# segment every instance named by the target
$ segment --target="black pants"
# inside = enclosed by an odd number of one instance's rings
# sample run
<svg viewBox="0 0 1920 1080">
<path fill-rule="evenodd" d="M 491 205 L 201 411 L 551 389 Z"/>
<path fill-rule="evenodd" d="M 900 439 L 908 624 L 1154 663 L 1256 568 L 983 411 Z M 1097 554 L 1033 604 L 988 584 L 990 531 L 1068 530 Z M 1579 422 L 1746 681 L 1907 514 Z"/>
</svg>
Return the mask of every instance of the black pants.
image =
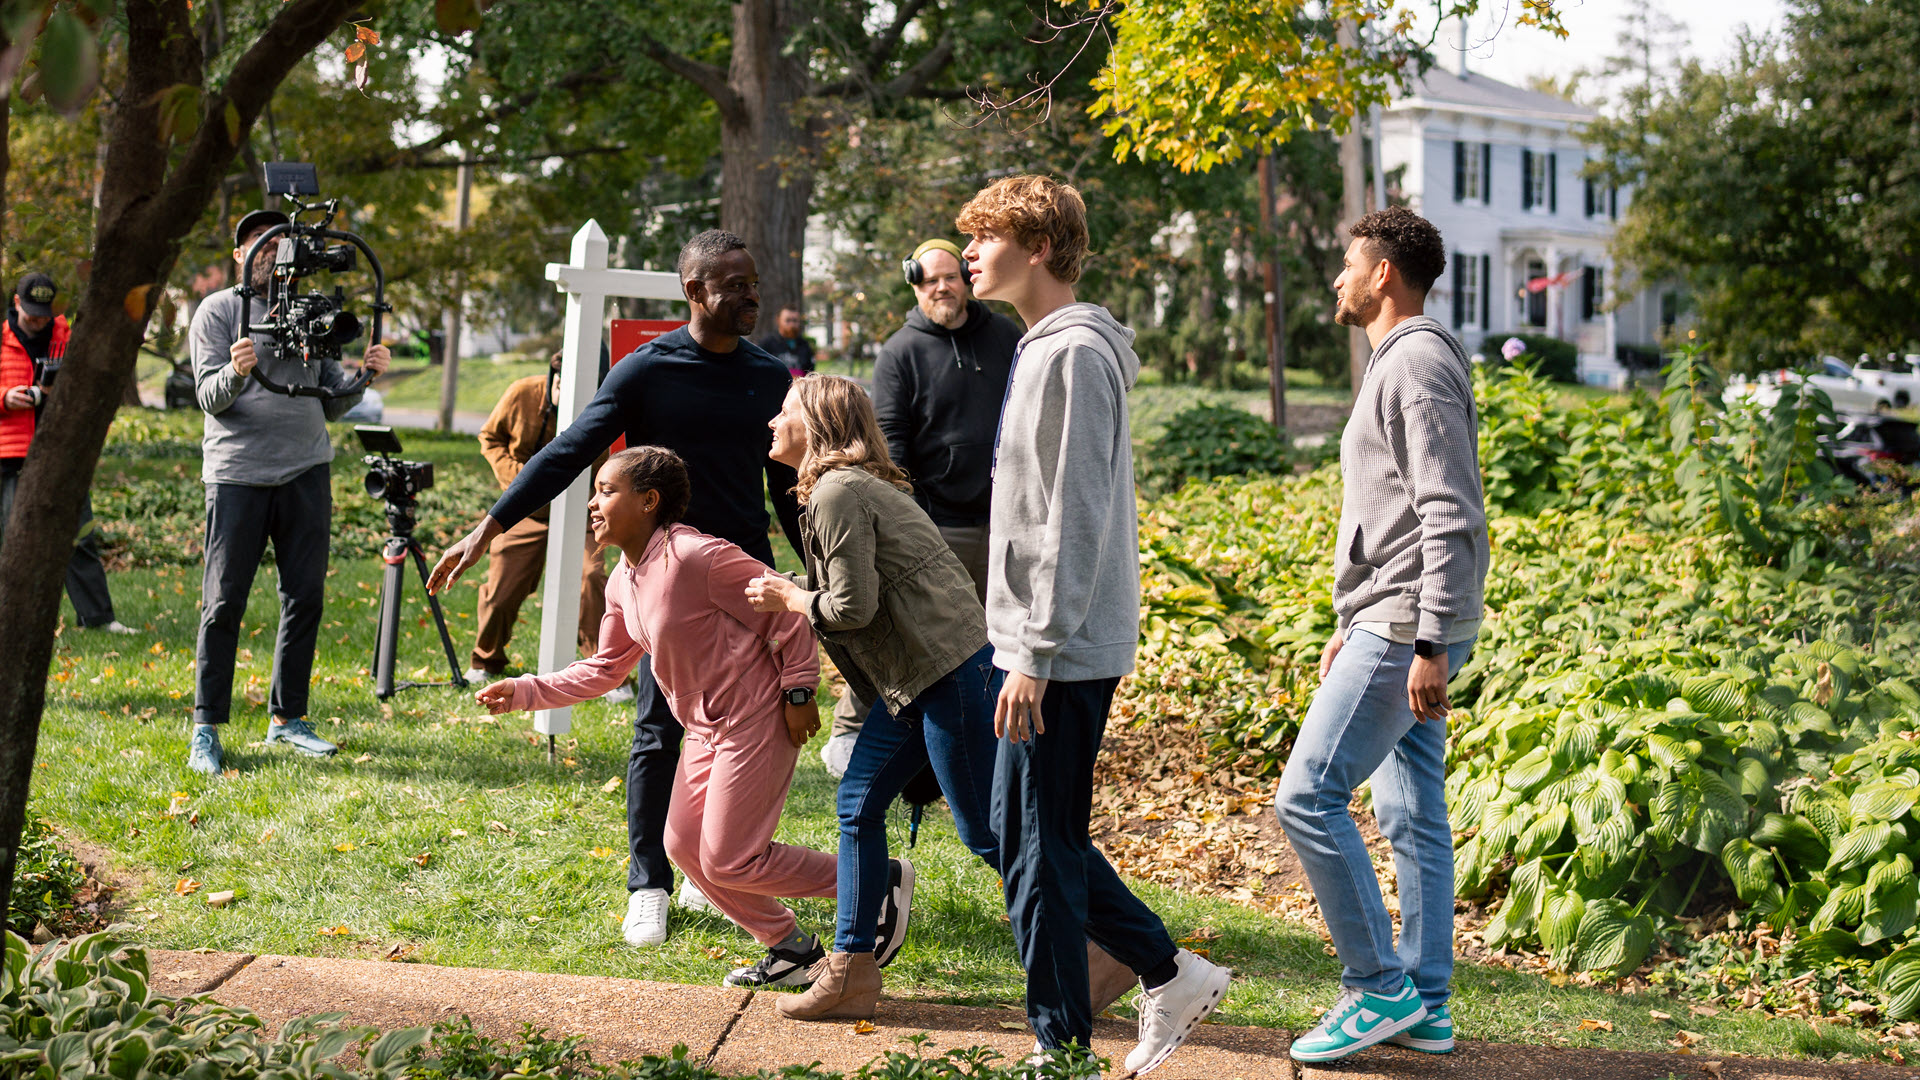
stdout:
<svg viewBox="0 0 1920 1080">
<path fill-rule="evenodd" d="M 232 484 L 208 484 L 202 604 L 196 659 L 195 723 L 220 724 L 229 720 L 235 659 L 241 621 L 255 575 L 270 540 L 274 549 L 281 608 L 268 708 L 273 715 L 294 720 L 306 716 L 316 642 L 323 607 L 331 518 L 330 468 L 324 462 L 277 486 L 261 487 Z"/>
<path fill-rule="evenodd" d="M 74 608 L 78 625 L 87 628 L 102 627 L 116 620 L 99 550 L 98 531 L 94 528 L 90 495 L 84 496 L 76 542 L 66 570 L 66 590 Z M 24 463 L 24 458 L 0 459 L 0 534 L 10 516 L 19 476 Z"/>
<path fill-rule="evenodd" d="M 1177 948 L 1159 918 L 1128 890 L 1089 836 L 1094 766 L 1118 678 L 1073 682 L 1049 681 L 1040 707 L 1046 731 L 1021 744 L 1002 738 L 996 759 L 991 814 L 999 842 L 1005 897 L 1018 954 L 1027 972 L 1027 1012 L 1038 1041 L 1050 1050 L 1072 1042 L 1090 1046 L 1091 1026 L 1086 942 L 1089 938 L 1135 973 L 1144 975 L 1176 955 Z"/>
<path fill-rule="evenodd" d="M 664 832 L 685 730 L 672 714 L 668 701 L 655 679 L 650 656 L 644 656 L 635 671 L 636 693 L 636 714 L 627 775 L 627 801 L 630 853 L 628 891 L 643 889 L 672 889 L 675 878 L 664 847 Z"/>
</svg>

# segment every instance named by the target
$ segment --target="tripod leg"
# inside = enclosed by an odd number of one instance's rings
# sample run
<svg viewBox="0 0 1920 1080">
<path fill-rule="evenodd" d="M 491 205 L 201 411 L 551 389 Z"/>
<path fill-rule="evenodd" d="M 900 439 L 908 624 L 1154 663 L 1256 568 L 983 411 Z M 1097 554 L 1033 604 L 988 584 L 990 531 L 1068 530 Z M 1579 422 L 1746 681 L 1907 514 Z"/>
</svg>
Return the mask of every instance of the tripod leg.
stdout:
<svg viewBox="0 0 1920 1080">
<path fill-rule="evenodd" d="M 459 665 L 441 605 L 437 596 L 428 591 L 428 599 L 446 655 L 452 684 L 459 689 L 469 685 Z M 429 576 L 423 551 L 417 543 L 409 538 L 408 543 L 424 592 Z"/>
<path fill-rule="evenodd" d="M 395 692 L 394 670 L 404 581 L 404 563 L 410 540 L 398 537 L 390 537 L 381 553 L 385 564 L 380 602 L 374 676 L 376 697 L 381 700 L 391 698 Z"/>
</svg>

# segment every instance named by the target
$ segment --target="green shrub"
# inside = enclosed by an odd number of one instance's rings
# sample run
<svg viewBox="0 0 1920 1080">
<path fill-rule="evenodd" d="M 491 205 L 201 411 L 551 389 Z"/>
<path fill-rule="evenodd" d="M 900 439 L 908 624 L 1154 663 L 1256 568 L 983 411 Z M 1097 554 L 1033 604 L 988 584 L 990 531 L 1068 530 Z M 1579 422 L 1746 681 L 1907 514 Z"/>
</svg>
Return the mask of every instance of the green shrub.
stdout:
<svg viewBox="0 0 1920 1080">
<path fill-rule="evenodd" d="M 86 875 L 76 859 L 46 821 L 35 817 L 29 812 L 17 854 L 8 926 L 22 935 L 31 935 L 37 922 L 56 927 L 62 914 L 72 907 L 77 892 L 86 880 Z"/>
<path fill-rule="evenodd" d="M 1185 409 L 1170 419 L 1161 435 L 1147 445 L 1140 480 L 1151 491 L 1161 493 L 1176 491 L 1189 480 L 1255 473 L 1280 473 L 1290 469 L 1290 445 L 1284 433 L 1254 414 L 1226 405 L 1203 403 Z"/>
<path fill-rule="evenodd" d="M 1524 344 L 1525 350 L 1517 363 L 1529 364 L 1543 376 L 1559 383 L 1578 383 L 1578 348 L 1574 343 L 1544 334 L 1521 334 L 1513 335 Z"/>
</svg>

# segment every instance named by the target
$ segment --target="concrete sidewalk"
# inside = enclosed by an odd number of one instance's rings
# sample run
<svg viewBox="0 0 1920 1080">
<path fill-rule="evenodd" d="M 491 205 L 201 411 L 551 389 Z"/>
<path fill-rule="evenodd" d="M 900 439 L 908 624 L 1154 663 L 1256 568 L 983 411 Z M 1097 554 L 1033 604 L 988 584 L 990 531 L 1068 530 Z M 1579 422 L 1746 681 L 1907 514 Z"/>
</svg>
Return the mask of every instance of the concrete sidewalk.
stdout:
<svg viewBox="0 0 1920 1080">
<path fill-rule="evenodd" d="M 223 1004 L 252 1010 L 275 1032 L 291 1017 L 344 1010 L 352 1022 L 386 1029 L 423 1025 L 466 1013 L 490 1037 L 512 1036 L 524 1020 L 559 1034 L 584 1035 L 596 1059 L 611 1062 L 667 1053 L 678 1042 L 718 1072 L 737 1075 L 814 1062 L 834 1071 L 850 1072 L 890 1049 L 905 1049 L 900 1038 L 925 1032 L 930 1053 L 984 1044 L 1015 1060 L 1033 1045 L 1022 1011 L 883 1000 L 871 1033 L 859 1034 L 849 1022 L 798 1023 L 779 1016 L 768 993 L 597 977 L 438 967 L 422 964 L 223 953 L 150 951 L 154 988 L 170 997 L 209 992 Z M 1338 1066 L 1302 1067 L 1288 1059 L 1289 1032 L 1208 1024 L 1152 1076 L 1157 1080 L 1286 1080 L 1438 1077 L 1513 1080 L 1649 1080 L 1711 1076 L 1743 1080 L 1911 1080 L 1911 1071 L 1870 1064 L 1834 1064 L 1519 1046 L 1463 1041 L 1452 1055 L 1432 1056 L 1392 1047 L 1373 1048 Z M 1105 1019 L 1097 1022 L 1094 1049 L 1118 1062 L 1135 1040 L 1132 1022 Z"/>
</svg>

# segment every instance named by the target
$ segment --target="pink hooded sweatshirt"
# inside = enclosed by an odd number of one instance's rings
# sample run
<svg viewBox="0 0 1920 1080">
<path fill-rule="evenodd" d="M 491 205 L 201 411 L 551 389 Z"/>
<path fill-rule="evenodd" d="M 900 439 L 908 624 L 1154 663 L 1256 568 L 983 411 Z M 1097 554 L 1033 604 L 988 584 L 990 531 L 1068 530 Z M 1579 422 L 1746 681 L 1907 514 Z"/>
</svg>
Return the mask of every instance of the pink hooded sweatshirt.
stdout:
<svg viewBox="0 0 1920 1080">
<path fill-rule="evenodd" d="M 676 717 L 690 732 L 710 738 L 729 726 L 758 714 L 783 715 L 782 689 L 818 685 L 819 661 L 814 635 L 802 614 L 756 612 L 745 598 L 746 583 L 770 570 L 732 543 L 677 524 L 655 531 L 636 565 L 626 556 L 609 578 L 597 654 L 548 675 L 522 675 L 513 680 L 512 710 L 544 709 L 597 698 L 621 684 L 645 654 L 652 654 L 654 674 Z"/>
</svg>

